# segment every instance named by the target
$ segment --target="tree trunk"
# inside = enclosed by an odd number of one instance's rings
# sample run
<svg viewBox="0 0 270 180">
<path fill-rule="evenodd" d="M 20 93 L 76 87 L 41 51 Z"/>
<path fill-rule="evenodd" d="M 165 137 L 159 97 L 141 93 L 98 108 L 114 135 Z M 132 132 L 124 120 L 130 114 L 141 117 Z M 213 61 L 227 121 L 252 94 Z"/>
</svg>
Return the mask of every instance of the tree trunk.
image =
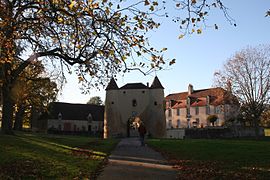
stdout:
<svg viewBox="0 0 270 180">
<path fill-rule="evenodd" d="M 3 101 L 2 118 L 2 123 L 1 132 L 4 134 L 13 134 L 12 128 L 13 122 L 13 101 L 11 97 L 11 90 L 8 85 L 4 84 L 3 83 L 2 90 Z"/>
<path fill-rule="evenodd" d="M 18 109 L 17 113 L 16 111 L 14 126 L 14 130 L 18 130 L 21 131 L 23 126 L 23 117 L 25 112 L 25 108 L 21 106 L 19 106 Z"/>
<path fill-rule="evenodd" d="M 30 127 L 31 128 L 33 132 L 34 131 L 38 129 L 39 129 L 39 125 L 37 121 L 37 117 L 38 119 L 37 115 L 37 111 L 35 107 L 35 106 L 32 105 L 31 111 L 30 112 L 31 114 L 29 119 L 30 123 L 29 121 Z"/>
<path fill-rule="evenodd" d="M 259 118 L 254 117 L 253 120 L 254 125 L 255 135 L 256 139 L 260 138 L 259 137 Z"/>
</svg>

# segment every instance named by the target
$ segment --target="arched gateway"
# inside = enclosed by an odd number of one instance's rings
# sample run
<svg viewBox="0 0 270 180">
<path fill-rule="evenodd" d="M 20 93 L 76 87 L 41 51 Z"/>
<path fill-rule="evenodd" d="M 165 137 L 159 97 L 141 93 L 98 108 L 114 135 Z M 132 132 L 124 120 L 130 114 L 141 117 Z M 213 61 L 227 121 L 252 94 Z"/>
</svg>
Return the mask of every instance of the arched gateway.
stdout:
<svg viewBox="0 0 270 180">
<path fill-rule="evenodd" d="M 164 137 L 165 133 L 166 123 L 165 125 L 164 102 L 164 94 L 163 87 L 157 77 L 155 77 L 153 82 L 150 87 L 145 85 L 141 83 L 131 83 L 127 84 L 120 88 L 119 89 L 114 79 L 112 78 L 108 85 L 106 89 L 105 111 L 104 120 L 104 138 L 113 137 L 125 137 L 132 136 L 136 135 L 136 125 L 139 121 L 143 121 L 149 134 L 153 137 Z"/>
</svg>

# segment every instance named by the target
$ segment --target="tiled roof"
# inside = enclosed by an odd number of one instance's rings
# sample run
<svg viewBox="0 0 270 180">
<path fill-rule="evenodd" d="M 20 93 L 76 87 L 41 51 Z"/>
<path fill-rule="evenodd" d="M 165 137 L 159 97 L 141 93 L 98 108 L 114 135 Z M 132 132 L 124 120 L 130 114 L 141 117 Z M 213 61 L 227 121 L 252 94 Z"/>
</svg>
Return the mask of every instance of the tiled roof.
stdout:
<svg viewBox="0 0 270 180">
<path fill-rule="evenodd" d="M 61 113 L 63 121 L 64 120 L 88 120 L 87 118 L 90 112 L 94 121 L 103 121 L 104 119 L 104 106 L 101 106 L 89 104 L 74 104 L 58 102 L 54 102 L 50 104 L 49 113 L 50 118 L 54 119 L 58 119 L 58 114 Z"/>
<path fill-rule="evenodd" d="M 149 87 L 152 89 L 164 89 L 164 88 L 159 80 L 157 76 L 155 76 L 154 80 L 151 86 Z"/>
<path fill-rule="evenodd" d="M 111 78 L 111 79 L 108 85 L 105 90 L 119 89 L 118 88 L 118 87 L 114 79 L 115 78 Z"/>
<path fill-rule="evenodd" d="M 129 83 L 125 85 L 120 88 L 121 89 L 148 89 L 150 88 L 141 83 Z"/>
<path fill-rule="evenodd" d="M 218 87 L 217 88 L 213 88 L 197 90 L 194 90 L 192 94 L 189 95 L 188 92 L 183 92 L 171 94 L 165 97 L 166 101 L 171 101 L 171 107 L 176 109 L 177 108 L 183 108 L 187 106 L 186 101 L 189 96 L 190 100 L 190 105 L 191 107 L 198 106 L 206 106 L 208 101 L 207 98 L 209 98 L 209 104 L 211 105 L 230 104 L 238 104 L 238 102 L 235 96 L 234 96 L 230 93 L 222 88 Z M 167 106 L 168 108 L 168 103 Z"/>
</svg>

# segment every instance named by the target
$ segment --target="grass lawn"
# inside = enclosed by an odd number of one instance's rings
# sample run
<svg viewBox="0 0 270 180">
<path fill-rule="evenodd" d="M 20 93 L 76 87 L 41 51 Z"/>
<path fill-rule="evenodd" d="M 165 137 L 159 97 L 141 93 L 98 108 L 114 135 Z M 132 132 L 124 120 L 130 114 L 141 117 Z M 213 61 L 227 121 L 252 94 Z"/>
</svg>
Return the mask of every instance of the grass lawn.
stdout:
<svg viewBox="0 0 270 180">
<path fill-rule="evenodd" d="M 107 157 L 119 140 L 112 139 L 106 140 L 88 137 L 78 136 L 65 136 L 28 133 L 21 133 L 17 132 L 15 136 L 5 135 L 0 135 L 0 179 L 75 179 L 82 179 L 93 178 L 95 174 L 102 164 L 103 160 Z"/>
<path fill-rule="evenodd" d="M 264 140 L 257 141 L 255 140 L 218 140 L 188 139 L 184 140 L 162 139 L 147 139 L 147 144 L 166 155 L 179 171 L 179 178 L 182 179 L 270 179 L 270 141 Z"/>
</svg>

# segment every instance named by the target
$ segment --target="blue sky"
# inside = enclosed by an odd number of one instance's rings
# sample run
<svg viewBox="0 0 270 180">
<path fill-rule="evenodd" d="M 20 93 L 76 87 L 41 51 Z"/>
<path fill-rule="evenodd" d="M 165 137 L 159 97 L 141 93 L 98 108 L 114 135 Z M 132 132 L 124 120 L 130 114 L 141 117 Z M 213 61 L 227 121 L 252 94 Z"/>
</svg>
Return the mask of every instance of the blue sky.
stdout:
<svg viewBox="0 0 270 180">
<path fill-rule="evenodd" d="M 270 17 L 265 17 L 265 13 L 270 7 L 270 0 L 234 0 L 224 1 L 225 5 L 229 8 L 230 15 L 235 19 L 237 26 L 235 27 L 229 24 L 220 11 L 211 11 L 208 18 L 208 25 L 218 24 L 219 30 L 212 28 L 207 28 L 199 35 L 195 34 L 187 36 L 182 39 L 178 39 L 180 32 L 176 24 L 168 19 L 163 20 L 161 27 L 149 36 L 153 46 L 159 48 L 168 47 L 165 57 L 176 59 L 176 64 L 172 66 L 168 70 L 155 72 L 165 88 L 165 95 L 178 92 L 187 91 L 188 84 L 192 84 L 195 89 L 202 89 L 212 87 L 213 83 L 213 76 L 214 72 L 220 69 L 227 59 L 234 55 L 234 53 L 250 45 L 255 46 L 261 44 L 270 44 Z M 90 94 L 85 95 L 81 94 L 80 87 L 76 76 L 68 76 L 68 82 L 59 96 L 58 100 L 62 102 L 79 103 L 85 103 L 93 96 L 101 96 L 102 100 L 105 101 L 105 90 L 101 89 L 100 91 L 93 89 Z M 148 82 L 151 84 L 154 78 L 155 74 L 145 76 L 138 72 L 132 72 L 124 75 L 118 75 L 117 86 L 122 86 L 127 83 L 141 82 L 145 84 Z"/>
</svg>

